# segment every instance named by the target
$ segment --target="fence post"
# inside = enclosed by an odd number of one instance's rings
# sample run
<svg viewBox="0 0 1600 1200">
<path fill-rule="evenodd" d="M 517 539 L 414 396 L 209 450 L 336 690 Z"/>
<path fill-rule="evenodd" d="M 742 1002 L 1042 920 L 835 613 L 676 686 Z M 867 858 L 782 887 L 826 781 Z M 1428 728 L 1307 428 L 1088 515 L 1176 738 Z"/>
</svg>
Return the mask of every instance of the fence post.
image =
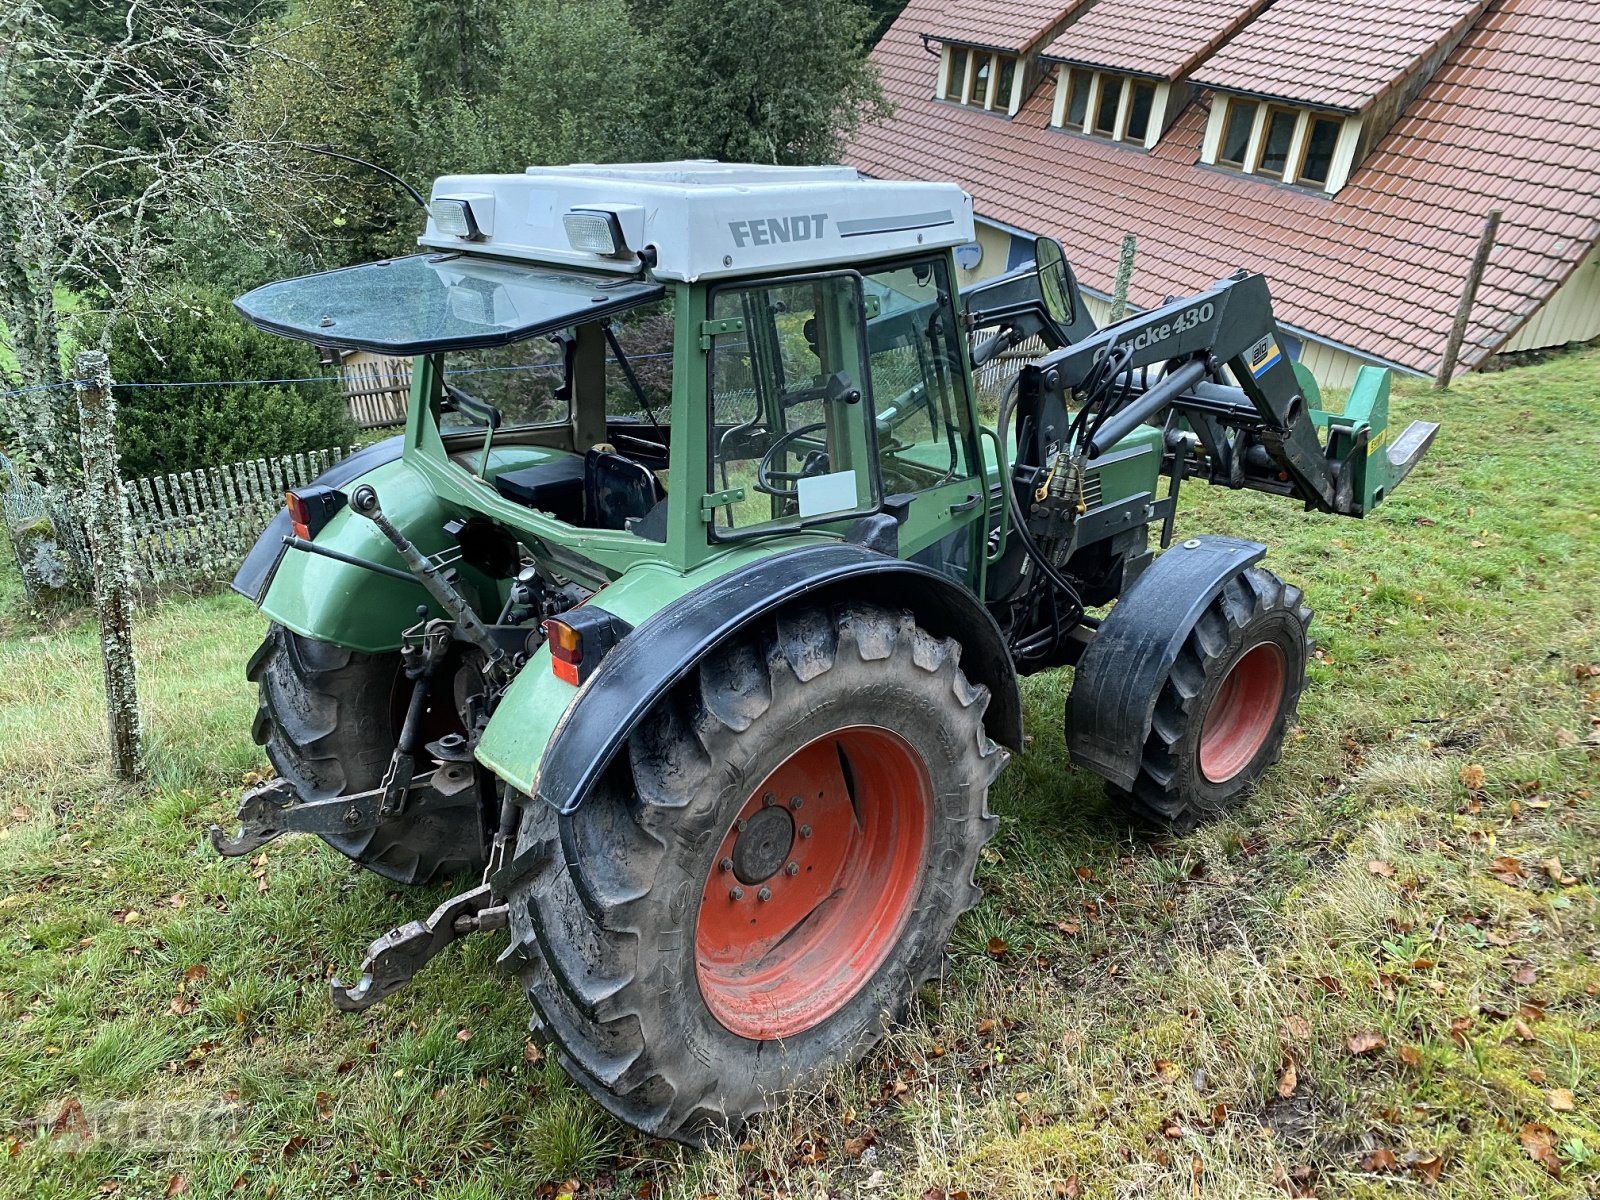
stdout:
<svg viewBox="0 0 1600 1200">
<path fill-rule="evenodd" d="M 1494 246 L 1502 214 L 1501 209 L 1493 209 L 1487 216 L 1478 247 L 1465 283 L 1454 322 L 1434 385 L 1435 391 L 1447 391 L 1450 385 L 1481 282 Z"/>
<path fill-rule="evenodd" d="M 84 475 L 83 515 L 93 562 L 93 589 L 100 636 L 110 741 L 114 770 L 123 780 L 136 781 L 143 773 L 136 667 L 132 637 L 134 602 L 131 547 L 114 430 L 116 408 L 107 356 L 101 351 L 81 351 L 74 357 L 80 444 Z"/>
<path fill-rule="evenodd" d="M 1130 233 L 1123 237 L 1109 320 L 1111 324 L 1123 319 L 1127 314 L 1129 288 L 1134 265 L 1136 246 L 1136 236 Z"/>
</svg>

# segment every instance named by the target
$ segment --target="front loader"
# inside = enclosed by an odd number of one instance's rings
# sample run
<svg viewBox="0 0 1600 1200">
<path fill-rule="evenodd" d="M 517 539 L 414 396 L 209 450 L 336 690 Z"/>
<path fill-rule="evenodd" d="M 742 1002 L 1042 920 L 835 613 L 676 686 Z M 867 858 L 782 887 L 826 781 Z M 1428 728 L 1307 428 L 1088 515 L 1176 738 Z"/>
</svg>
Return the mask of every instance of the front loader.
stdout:
<svg viewBox="0 0 1600 1200">
<path fill-rule="evenodd" d="M 1346 517 L 1370 513 L 1423 456 L 1436 427 L 1418 424 L 1389 441 L 1386 372 L 1364 370 L 1341 414 L 1322 413 L 1314 381 L 1284 354 L 1262 277 L 1241 273 L 1189 298 L 1097 330 L 1058 244 L 1041 238 L 1034 263 L 958 293 L 952 251 L 975 236 L 970 198 L 953 185 L 870 181 L 847 169 L 674 163 L 440 178 L 417 255 L 262 286 L 237 302 L 257 326 L 345 351 L 413 359 L 407 427 L 293 493 L 234 581 L 271 622 L 249 672 L 262 697 L 255 730 L 278 776 L 243 796 L 236 834 L 211 834 L 222 854 L 247 854 L 286 832 L 312 832 L 360 864 L 400 883 L 454 880 L 458 895 L 373 943 L 356 985 L 331 982 L 333 1003 L 357 1011 L 388 996 L 457 938 L 502 927 L 538 1033 L 594 1099 L 637 1129 L 692 1143 L 722 1134 L 873 1045 L 938 969 L 955 921 L 980 898 L 973 871 L 994 826 L 987 789 L 1023 740 L 1020 675 L 1070 666 L 1066 745 L 1141 821 L 1180 830 L 1240 800 L 1278 754 L 1304 682 L 1309 614 L 1301 592 L 1262 567 L 1262 544 L 1173 531 L 1177 495 L 1185 481 L 1260 490 Z M 1037 337 L 1046 347 L 994 402 L 976 394 L 973 369 Z"/>
</svg>

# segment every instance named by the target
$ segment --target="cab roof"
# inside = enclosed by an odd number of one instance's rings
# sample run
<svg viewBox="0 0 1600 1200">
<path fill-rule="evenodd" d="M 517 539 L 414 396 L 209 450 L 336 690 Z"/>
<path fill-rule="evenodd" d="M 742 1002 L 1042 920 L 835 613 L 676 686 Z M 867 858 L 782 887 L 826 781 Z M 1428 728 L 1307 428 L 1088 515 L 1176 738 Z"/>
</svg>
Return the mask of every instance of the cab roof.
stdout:
<svg viewBox="0 0 1600 1200">
<path fill-rule="evenodd" d="M 971 197 L 955 184 L 871 179 L 845 166 L 792 167 L 696 161 L 530 168 L 521 174 L 452 175 L 435 181 L 427 228 L 418 241 L 425 247 L 636 275 L 643 255 L 655 279 L 682 281 L 738 277 L 777 270 L 839 267 L 896 254 L 961 245 L 975 239 Z M 608 214 L 624 245 L 614 255 L 573 248 L 563 217 L 574 212 Z M 472 216 L 466 236 L 440 227 L 440 212 L 460 213 L 460 203 L 440 207 L 438 201 L 465 201 Z"/>
</svg>

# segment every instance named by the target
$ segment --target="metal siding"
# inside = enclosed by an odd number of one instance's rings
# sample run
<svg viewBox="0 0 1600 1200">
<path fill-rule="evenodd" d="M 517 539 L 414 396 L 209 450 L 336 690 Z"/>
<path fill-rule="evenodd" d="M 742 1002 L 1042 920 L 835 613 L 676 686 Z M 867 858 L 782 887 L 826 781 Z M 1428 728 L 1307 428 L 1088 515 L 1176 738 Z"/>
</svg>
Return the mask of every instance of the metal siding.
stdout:
<svg viewBox="0 0 1600 1200">
<path fill-rule="evenodd" d="M 1576 270 L 1571 277 L 1523 327 L 1499 349 L 1501 353 L 1561 346 L 1574 342 L 1584 342 L 1600 336 L 1600 249 L 1596 249 Z"/>
</svg>

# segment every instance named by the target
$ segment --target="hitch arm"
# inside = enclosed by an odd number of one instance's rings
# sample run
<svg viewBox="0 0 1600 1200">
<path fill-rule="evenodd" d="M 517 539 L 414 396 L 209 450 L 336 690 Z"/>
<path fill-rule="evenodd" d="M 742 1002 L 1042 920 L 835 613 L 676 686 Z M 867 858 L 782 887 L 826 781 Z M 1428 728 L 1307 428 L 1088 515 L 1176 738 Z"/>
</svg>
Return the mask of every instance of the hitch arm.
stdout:
<svg viewBox="0 0 1600 1200">
<path fill-rule="evenodd" d="M 336 976 L 329 981 L 331 1002 L 341 1011 L 354 1012 L 369 1008 L 411 981 L 418 971 L 453 942 L 470 933 L 506 927 L 509 921 L 507 906 L 497 903 L 488 884 L 483 885 L 445 901 L 425 919 L 412 921 L 391 930 L 372 943 L 363 962 L 360 979 L 354 987 L 344 985 Z"/>
</svg>

